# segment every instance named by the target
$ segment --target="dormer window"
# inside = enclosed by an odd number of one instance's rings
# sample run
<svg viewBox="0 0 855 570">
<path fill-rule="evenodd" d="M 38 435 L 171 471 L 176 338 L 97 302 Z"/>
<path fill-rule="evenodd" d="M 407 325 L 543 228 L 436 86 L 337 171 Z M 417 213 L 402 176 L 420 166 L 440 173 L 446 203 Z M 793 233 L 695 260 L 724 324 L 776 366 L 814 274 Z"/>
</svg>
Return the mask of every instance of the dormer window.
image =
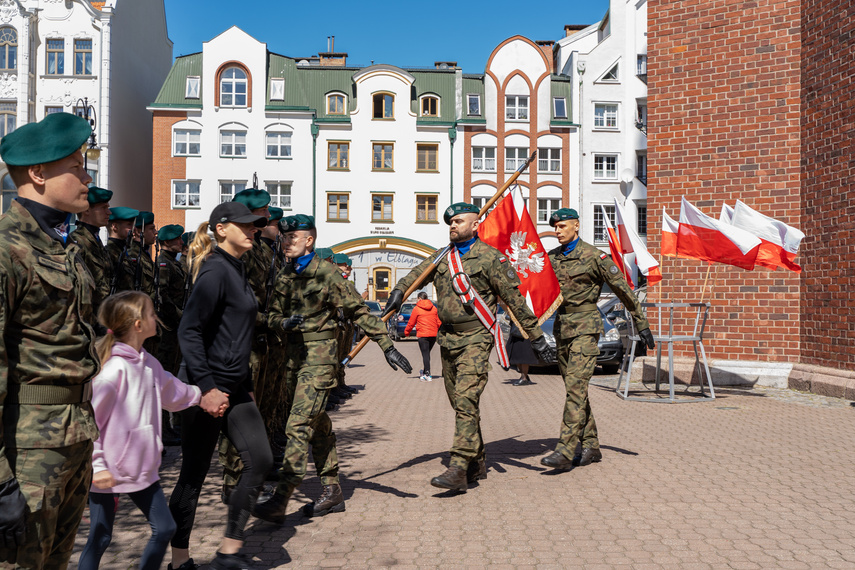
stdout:
<svg viewBox="0 0 855 570">
<path fill-rule="evenodd" d="M 428 117 L 437 117 L 439 114 L 439 99 L 437 96 L 423 96 L 421 100 L 421 116 Z"/>
<path fill-rule="evenodd" d="M 196 76 L 189 76 L 186 78 L 185 91 L 185 98 L 190 99 L 200 99 L 200 77 Z"/>
<path fill-rule="evenodd" d="M 373 119 L 394 119 L 394 95 L 387 93 L 377 93 L 373 95 Z"/>
<path fill-rule="evenodd" d="M 557 119 L 567 119 L 566 99 L 563 97 L 553 97 L 554 111 L 554 117 Z"/>
<path fill-rule="evenodd" d="M 284 101 L 285 97 L 285 78 L 271 78 L 270 91 L 270 101 Z"/>
<path fill-rule="evenodd" d="M 335 93 L 327 96 L 327 115 L 345 115 L 345 97 L 343 94 Z"/>
</svg>

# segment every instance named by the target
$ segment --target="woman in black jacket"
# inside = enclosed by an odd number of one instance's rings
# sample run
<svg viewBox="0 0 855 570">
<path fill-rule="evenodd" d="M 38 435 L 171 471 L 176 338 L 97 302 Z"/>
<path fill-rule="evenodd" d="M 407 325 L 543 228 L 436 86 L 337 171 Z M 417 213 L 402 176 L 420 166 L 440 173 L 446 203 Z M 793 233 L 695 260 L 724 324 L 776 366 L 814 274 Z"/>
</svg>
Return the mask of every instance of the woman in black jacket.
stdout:
<svg viewBox="0 0 855 570">
<path fill-rule="evenodd" d="M 262 418 L 255 406 L 249 364 L 253 330 L 258 308 L 255 296 L 247 281 L 241 256 L 252 248 L 254 232 L 268 223 L 265 217 L 253 215 L 245 205 L 237 202 L 228 202 L 215 207 L 208 221 L 200 226 L 190 247 L 189 264 L 194 284 L 179 327 L 179 342 L 184 361 L 179 376 L 184 380 L 201 388 L 203 397 L 219 406 L 219 417 L 214 417 L 195 407 L 182 412 L 182 465 L 178 481 L 170 499 L 169 507 L 178 529 L 172 540 L 172 562 L 169 570 L 194 570 L 196 566 L 189 554 L 189 539 L 194 521 L 197 502 L 220 432 L 226 435 L 239 452 L 244 466 L 240 480 L 230 497 L 225 535 L 211 567 L 216 569 L 248 568 L 250 558 L 240 554 L 249 515 L 273 462 Z M 215 248 L 207 232 L 210 227 L 217 243 Z"/>
</svg>

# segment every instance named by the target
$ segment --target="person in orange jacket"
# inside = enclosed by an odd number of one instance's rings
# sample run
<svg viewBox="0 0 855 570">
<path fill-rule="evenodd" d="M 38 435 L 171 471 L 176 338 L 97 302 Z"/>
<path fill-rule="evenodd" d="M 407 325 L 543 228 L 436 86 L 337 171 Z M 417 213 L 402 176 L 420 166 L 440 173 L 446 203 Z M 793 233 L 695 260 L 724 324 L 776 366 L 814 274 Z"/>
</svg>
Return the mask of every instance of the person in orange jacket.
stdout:
<svg viewBox="0 0 855 570">
<path fill-rule="evenodd" d="M 423 291 L 418 294 L 418 301 L 410 316 L 404 332 L 404 337 L 409 336 L 415 326 L 418 339 L 419 347 L 422 355 L 424 368 L 421 372 L 420 380 L 426 382 L 432 381 L 430 369 L 430 353 L 435 343 L 441 322 L 439 318 L 437 309 L 429 299 L 426 293 Z"/>
</svg>

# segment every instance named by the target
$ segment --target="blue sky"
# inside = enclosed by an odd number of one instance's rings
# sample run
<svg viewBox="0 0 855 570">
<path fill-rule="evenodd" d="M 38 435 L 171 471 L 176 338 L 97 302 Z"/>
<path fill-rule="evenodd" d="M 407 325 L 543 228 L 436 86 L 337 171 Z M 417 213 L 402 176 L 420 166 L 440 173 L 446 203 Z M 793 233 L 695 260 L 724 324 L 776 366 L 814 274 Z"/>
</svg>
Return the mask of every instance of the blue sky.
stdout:
<svg viewBox="0 0 855 570">
<path fill-rule="evenodd" d="M 460 1 L 438 0 L 431 2 L 290 1 L 238 2 L 231 0 L 165 0 L 169 37 L 174 42 L 173 55 L 178 56 L 201 51 L 202 45 L 234 24 L 267 45 L 271 51 L 293 57 L 303 57 L 327 50 L 327 36 L 335 35 L 335 51 L 347 52 L 349 64 L 370 65 L 372 61 L 406 67 L 431 67 L 435 61 L 455 61 L 467 73 L 483 73 L 487 59 L 494 48 L 506 38 L 519 34 L 534 40 L 557 40 L 564 36 L 564 24 L 589 24 L 599 21 L 608 9 L 609 0 L 554 2 L 543 5 L 546 9 L 536 10 L 534 2 L 502 0 L 471 2 L 466 7 Z"/>
</svg>

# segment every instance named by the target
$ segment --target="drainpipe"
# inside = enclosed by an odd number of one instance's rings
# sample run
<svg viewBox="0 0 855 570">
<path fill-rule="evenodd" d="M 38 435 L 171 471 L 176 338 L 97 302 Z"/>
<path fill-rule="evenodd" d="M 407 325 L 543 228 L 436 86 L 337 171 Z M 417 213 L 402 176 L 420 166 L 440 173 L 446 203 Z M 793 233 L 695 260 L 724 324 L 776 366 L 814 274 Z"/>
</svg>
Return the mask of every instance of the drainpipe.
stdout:
<svg viewBox="0 0 855 570">
<path fill-rule="evenodd" d="M 576 69 L 579 77 L 579 145 L 579 171 L 578 175 L 579 185 L 579 200 L 580 218 L 585 215 L 583 196 L 584 176 L 583 178 L 584 162 L 584 152 L 583 137 L 584 129 L 583 114 L 585 103 L 583 93 L 583 77 L 586 70 L 586 63 L 583 61 L 577 61 Z M 593 228 L 593 221 L 590 226 Z"/>
<path fill-rule="evenodd" d="M 453 181 L 453 149 L 457 136 L 456 126 L 455 126 L 448 129 L 448 134 L 450 142 L 450 203 L 454 204 L 453 189 L 454 184 Z"/>
<path fill-rule="evenodd" d="M 312 214 L 315 219 L 316 217 L 316 210 L 317 196 L 316 192 L 317 174 L 317 139 L 319 132 L 319 126 L 313 121 L 311 128 L 311 133 L 313 138 L 312 169 Z"/>
</svg>

